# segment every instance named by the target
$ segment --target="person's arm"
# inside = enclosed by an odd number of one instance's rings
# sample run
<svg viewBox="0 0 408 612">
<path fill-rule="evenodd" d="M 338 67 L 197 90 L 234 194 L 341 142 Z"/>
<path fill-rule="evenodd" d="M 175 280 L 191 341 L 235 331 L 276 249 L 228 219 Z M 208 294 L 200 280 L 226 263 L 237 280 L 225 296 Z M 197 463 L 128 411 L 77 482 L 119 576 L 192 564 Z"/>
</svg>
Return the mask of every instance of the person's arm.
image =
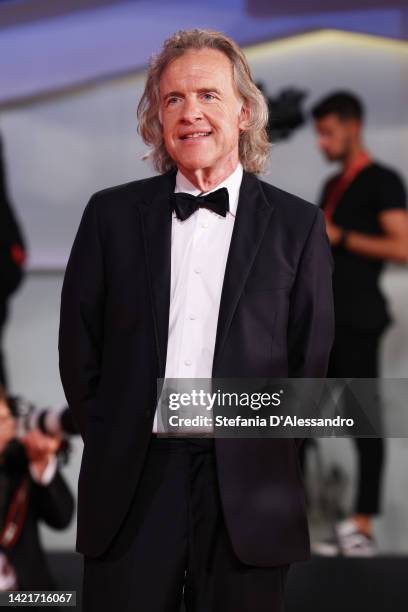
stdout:
<svg viewBox="0 0 408 612">
<path fill-rule="evenodd" d="M 10 478 L 22 478 L 25 474 L 29 473 L 32 495 L 32 501 L 38 518 L 54 529 L 63 529 L 68 525 L 72 518 L 74 510 L 74 498 L 57 465 L 57 459 L 54 454 L 44 468 L 39 471 L 38 464 L 34 467 L 34 462 L 30 462 L 26 446 L 20 438 L 14 438 L 8 442 L 2 456 L 5 471 Z"/>
<path fill-rule="evenodd" d="M 351 230 L 347 230 L 343 237 L 344 228 L 328 223 L 328 232 L 332 245 L 340 245 L 345 249 L 356 254 L 370 258 L 393 261 L 399 263 L 408 263 L 408 224 L 407 197 L 405 185 L 399 174 L 391 169 L 382 172 L 375 186 L 375 191 L 372 197 L 372 207 L 376 214 L 381 231 L 381 235 L 374 235 Z"/>
<path fill-rule="evenodd" d="M 408 263 L 408 213 L 401 209 L 391 209 L 381 212 L 378 216 L 380 225 L 383 231 L 383 236 L 374 236 L 351 230 L 347 232 L 343 245 L 345 249 L 358 254 L 374 258 L 390 260 L 399 263 Z"/>
<path fill-rule="evenodd" d="M 87 421 L 86 414 L 87 406 L 95 400 L 100 374 L 103 339 L 103 326 L 105 294 L 102 246 L 97 217 L 97 201 L 95 193 L 90 199 L 84 210 L 70 254 L 65 272 L 61 295 L 60 319 L 58 344 L 60 376 L 69 407 L 83 440 L 85 440 Z"/>
<path fill-rule="evenodd" d="M 326 378 L 329 358 L 334 339 L 334 333 L 335 327 L 332 276 L 334 268 L 334 262 L 325 226 L 324 216 L 321 209 L 317 209 L 314 221 L 302 253 L 298 268 L 294 285 L 291 292 L 287 339 L 288 343 L 288 376 L 295 378 Z M 304 438 L 294 438 L 298 449 L 301 445 Z"/>
<path fill-rule="evenodd" d="M 74 499 L 70 489 L 60 471 L 57 464 L 53 464 L 54 469 L 53 473 L 49 472 L 48 476 L 46 481 L 46 472 L 43 473 L 42 477 L 34 476 L 31 469 L 32 502 L 35 507 L 35 511 L 38 519 L 43 521 L 50 527 L 54 529 L 63 529 L 68 526 L 73 516 L 75 505 Z"/>
<path fill-rule="evenodd" d="M 57 469 L 58 461 L 56 455 L 51 455 L 48 459 L 46 464 L 40 471 L 37 466 L 31 462 L 28 465 L 29 470 L 32 478 L 35 481 L 39 484 L 45 485 L 49 484 L 54 477 Z"/>
</svg>

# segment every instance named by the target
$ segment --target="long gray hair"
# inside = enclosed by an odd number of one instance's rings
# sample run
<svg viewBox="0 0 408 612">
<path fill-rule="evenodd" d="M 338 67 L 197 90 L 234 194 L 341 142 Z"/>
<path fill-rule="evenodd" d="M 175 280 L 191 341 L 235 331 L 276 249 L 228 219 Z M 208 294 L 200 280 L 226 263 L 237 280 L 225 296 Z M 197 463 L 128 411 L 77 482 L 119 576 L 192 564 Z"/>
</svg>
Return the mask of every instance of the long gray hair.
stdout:
<svg viewBox="0 0 408 612">
<path fill-rule="evenodd" d="M 214 30 L 206 29 L 179 30 L 164 42 L 161 51 L 151 59 L 148 70 L 145 88 L 137 108 L 138 130 L 145 143 L 151 147 L 150 155 L 155 168 L 158 172 L 163 173 L 175 166 L 175 162 L 169 155 L 165 147 L 159 115 L 160 103 L 160 94 L 159 87 L 161 74 L 171 61 L 181 56 L 188 50 L 208 48 L 221 51 L 228 57 L 232 65 L 234 83 L 239 94 L 249 109 L 249 116 L 246 129 L 241 131 L 239 139 L 239 157 L 244 169 L 250 172 L 263 173 L 271 146 L 268 139 L 266 129 L 268 118 L 268 109 L 264 96 L 254 83 L 248 63 L 242 51 L 234 41 L 222 33 Z"/>
</svg>

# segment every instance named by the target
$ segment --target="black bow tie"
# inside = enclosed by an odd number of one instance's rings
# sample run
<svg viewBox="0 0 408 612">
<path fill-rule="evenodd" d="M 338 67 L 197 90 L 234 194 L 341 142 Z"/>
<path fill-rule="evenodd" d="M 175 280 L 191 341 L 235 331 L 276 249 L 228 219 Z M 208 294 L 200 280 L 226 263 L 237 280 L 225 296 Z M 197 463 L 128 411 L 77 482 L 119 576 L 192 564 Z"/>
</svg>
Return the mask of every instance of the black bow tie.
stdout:
<svg viewBox="0 0 408 612">
<path fill-rule="evenodd" d="M 206 207 L 225 217 L 227 212 L 229 211 L 229 202 L 228 191 L 225 186 L 206 195 L 205 194 L 196 196 L 185 192 L 176 192 L 172 194 L 171 199 L 172 207 L 175 211 L 178 219 L 183 220 L 187 219 L 192 214 L 200 207 Z"/>
</svg>

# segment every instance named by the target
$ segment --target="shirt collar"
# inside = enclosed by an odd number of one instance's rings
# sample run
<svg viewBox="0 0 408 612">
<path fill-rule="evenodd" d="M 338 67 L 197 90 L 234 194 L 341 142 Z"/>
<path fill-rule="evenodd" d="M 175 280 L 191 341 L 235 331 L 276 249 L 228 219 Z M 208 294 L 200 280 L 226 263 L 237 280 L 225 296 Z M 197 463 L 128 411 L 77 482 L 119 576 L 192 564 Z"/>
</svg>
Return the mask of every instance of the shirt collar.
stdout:
<svg viewBox="0 0 408 612">
<path fill-rule="evenodd" d="M 235 216 L 238 204 L 239 192 L 243 174 L 243 167 L 240 161 L 233 172 L 222 182 L 212 189 L 205 193 L 209 193 L 223 187 L 227 188 L 229 196 L 229 212 Z M 196 196 L 202 191 L 198 188 L 178 170 L 176 176 L 175 192 L 186 192 Z"/>
</svg>

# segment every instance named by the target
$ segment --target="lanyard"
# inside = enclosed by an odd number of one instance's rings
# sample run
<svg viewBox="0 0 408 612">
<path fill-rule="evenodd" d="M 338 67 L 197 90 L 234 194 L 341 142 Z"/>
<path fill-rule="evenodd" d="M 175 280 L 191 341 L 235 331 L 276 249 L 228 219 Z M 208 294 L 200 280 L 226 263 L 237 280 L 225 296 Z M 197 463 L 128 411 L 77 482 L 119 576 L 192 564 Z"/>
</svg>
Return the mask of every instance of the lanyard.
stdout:
<svg viewBox="0 0 408 612">
<path fill-rule="evenodd" d="M 331 219 L 341 197 L 359 172 L 365 168 L 365 167 L 373 162 L 367 153 L 362 152 L 354 161 L 333 183 L 329 188 L 323 207 L 324 214 L 327 220 Z"/>
</svg>

